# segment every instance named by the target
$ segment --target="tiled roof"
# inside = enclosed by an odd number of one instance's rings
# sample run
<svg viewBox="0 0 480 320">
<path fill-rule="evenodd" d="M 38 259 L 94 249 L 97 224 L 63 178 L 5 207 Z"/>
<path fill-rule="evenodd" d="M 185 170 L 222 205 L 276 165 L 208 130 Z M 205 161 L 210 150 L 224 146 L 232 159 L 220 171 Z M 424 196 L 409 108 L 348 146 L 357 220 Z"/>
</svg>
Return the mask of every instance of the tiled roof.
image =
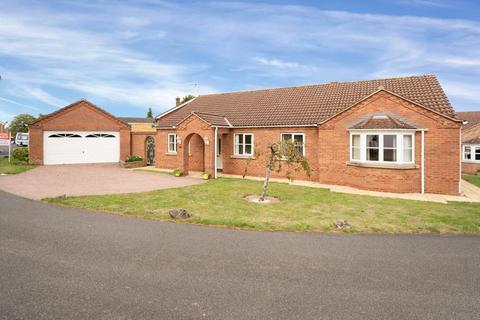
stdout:
<svg viewBox="0 0 480 320">
<path fill-rule="evenodd" d="M 468 112 L 458 112 L 456 113 L 457 117 L 458 118 L 462 120 L 468 121 L 468 122 L 465 126 L 464 124 L 464 129 L 470 128 L 471 127 L 479 123 L 480 123 L 480 111 L 472 111 Z"/>
<path fill-rule="evenodd" d="M 231 126 L 228 120 L 225 116 L 221 115 L 214 114 L 202 112 L 194 112 L 194 113 L 208 123 L 214 126 L 230 127 Z"/>
<path fill-rule="evenodd" d="M 391 115 L 383 114 L 379 115 L 371 115 L 352 126 L 350 126 L 350 129 L 417 129 L 417 127 Z"/>
<path fill-rule="evenodd" d="M 130 124 L 133 123 L 153 123 L 155 119 L 151 118 L 133 117 L 116 117 L 119 119 Z"/>
<path fill-rule="evenodd" d="M 435 76 L 431 75 L 351 82 L 334 82 L 326 84 L 238 92 L 202 95 L 179 108 L 173 109 L 158 117 L 157 125 L 161 127 L 172 127 L 193 112 L 200 112 L 226 116 L 233 126 L 291 126 L 316 125 L 351 106 L 382 88 L 449 117 L 455 118 L 455 114 L 449 101 Z"/>
<path fill-rule="evenodd" d="M 471 139 L 467 141 L 464 141 L 461 143 L 466 144 L 480 144 L 480 137 L 476 137 L 476 138 Z"/>
</svg>

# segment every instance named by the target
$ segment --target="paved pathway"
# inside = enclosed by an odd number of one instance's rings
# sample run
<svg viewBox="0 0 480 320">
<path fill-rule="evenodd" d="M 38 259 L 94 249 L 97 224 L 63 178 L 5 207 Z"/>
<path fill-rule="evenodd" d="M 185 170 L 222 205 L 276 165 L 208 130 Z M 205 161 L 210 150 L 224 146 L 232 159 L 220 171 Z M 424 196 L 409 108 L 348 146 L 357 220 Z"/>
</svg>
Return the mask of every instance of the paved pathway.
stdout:
<svg viewBox="0 0 480 320">
<path fill-rule="evenodd" d="M 456 235 L 359 235 L 269 232 L 252 232 L 151 221 L 49 205 L 0 192 L 0 319 L 293 319 L 436 319 L 478 319 L 480 311 L 480 237 Z"/>
<path fill-rule="evenodd" d="M 41 166 L 35 168 L 29 171 L 16 175 L 0 176 L 0 189 L 12 193 L 31 199 L 41 199 L 47 197 L 54 197 L 66 194 L 67 196 L 111 194 L 141 192 L 167 188 L 180 187 L 203 183 L 203 180 L 189 177 L 175 177 L 167 174 L 135 171 L 122 168 L 118 165 L 112 164 L 93 164 L 88 165 L 63 165 Z"/>
</svg>

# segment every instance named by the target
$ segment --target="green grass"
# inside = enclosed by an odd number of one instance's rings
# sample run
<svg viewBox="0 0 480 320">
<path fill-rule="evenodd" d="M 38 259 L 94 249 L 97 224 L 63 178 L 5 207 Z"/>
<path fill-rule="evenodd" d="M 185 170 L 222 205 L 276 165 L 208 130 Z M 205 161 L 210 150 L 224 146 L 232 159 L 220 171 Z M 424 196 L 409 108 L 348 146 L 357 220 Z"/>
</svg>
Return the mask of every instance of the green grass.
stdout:
<svg viewBox="0 0 480 320">
<path fill-rule="evenodd" d="M 13 159 L 9 163 L 8 158 L 1 158 L 0 161 L 0 174 L 17 174 L 31 169 L 35 167 L 34 165 L 30 165 L 27 163 L 17 161 Z"/>
<path fill-rule="evenodd" d="M 462 175 L 462 178 L 467 181 L 477 186 L 478 187 L 480 187 L 480 176 L 478 175 Z"/>
<path fill-rule="evenodd" d="M 249 194 L 259 194 L 263 182 L 247 180 L 220 178 L 200 185 L 142 193 L 117 195 L 71 197 L 64 199 L 44 199 L 48 202 L 57 203 L 79 208 L 90 209 L 110 212 L 118 214 L 162 220 L 171 220 L 167 212 L 174 208 L 185 208 L 193 215 L 186 222 L 209 225 L 217 225 L 238 228 L 261 230 L 308 231 L 333 231 L 332 223 L 340 219 L 347 219 L 353 226 L 350 232 L 420 233 L 424 232 L 445 233 L 449 232 L 480 233 L 480 204 L 464 203 L 450 203 L 446 204 L 336 193 L 323 189 L 295 186 L 279 183 L 270 183 L 269 195 L 278 197 L 282 202 L 274 204 L 259 204 L 247 202 L 243 197 Z"/>
</svg>

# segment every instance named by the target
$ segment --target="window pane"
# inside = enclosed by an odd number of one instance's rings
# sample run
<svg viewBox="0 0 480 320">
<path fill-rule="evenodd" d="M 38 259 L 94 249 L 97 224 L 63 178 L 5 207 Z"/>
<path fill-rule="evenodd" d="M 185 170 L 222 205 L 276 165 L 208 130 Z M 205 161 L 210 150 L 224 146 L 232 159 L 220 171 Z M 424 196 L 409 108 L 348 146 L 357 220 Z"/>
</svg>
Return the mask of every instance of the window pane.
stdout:
<svg viewBox="0 0 480 320">
<path fill-rule="evenodd" d="M 396 135 L 385 135 L 383 136 L 384 140 L 384 148 L 396 148 Z"/>
<path fill-rule="evenodd" d="M 290 139 L 292 139 L 292 135 L 290 134 L 282 134 L 282 141 L 292 140 Z"/>
<path fill-rule="evenodd" d="M 235 154 L 239 155 L 242 154 L 241 151 L 240 145 L 236 144 L 235 147 Z"/>
<path fill-rule="evenodd" d="M 303 144 L 303 135 L 295 135 L 294 138 L 294 142 L 297 144 Z"/>
<path fill-rule="evenodd" d="M 241 134 L 237 134 L 235 135 L 236 139 L 235 139 L 237 144 L 242 144 L 243 142 L 243 135 Z"/>
<path fill-rule="evenodd" d="M 302 145 L 298 145 L 300 146 L 296 146 L 295 148 L 297 152 L 299 155 L 303 155 L 304 154 L 304 150 Z"/>
<path fill-rule="evenodd" d="M 396 153 L 396 149 L 384 149 L 384 161 L 394 162 L 397 161 Z"/>
<path fill-rule="evenodd" d="M 247 144 L 251 144 L 252 142 L 252 135 L 248 134 L 246 134 L 244 138 L 245 139 L 245 143 Z"/>
<path fill-rule="evenodd" d="M 377 135 L 367 135 L 367 147 L 374 148 L 378 148 L 379 144 L 378 145 L 379 140 L 379 136 Z"/>
<path fill-rule="evenodd" d="M 403 138 L 404 148 L 412 148 L 413 144 L 412 143 L 412 136 L 410 135 L 404 135 Z"/>
<path fill-rule="evenodd" d="M 360 147 L 360 135 L 352 135 L 352 146 L 356 147 Z"/>
<path fill-rule="evenodd" d="M 475 160 L 480 160 L 480 147 L 476 147 L 475 150 Z"/>
<path fill-rule="evenodd" d="M 412 156 L 412 149 L 404 149 L 403 154 L 403 161 L 406 162 L 411 162 L 413 161 Z"/>
<path fill-rule="evenodd" d="M 360 160 L 360 148 L 358 147 L 352 147 L 352 159 L 355 160 Z"/>
<path fill-rule="evenodd" d="M 246 144 L 248 145 L 245 145 L 245 154 L 248 155 L 252 154 L 252 147 L 251 143 L 250 145 Z"/>
<path fill-rule="evenodd" d="M 372 161 L 378 161 L 379 159 L 379 155 L 378 148 L 368 148 L 367 151 L 367 160 Z"/>
<path fill-rule="evenodd" d="M 467 160 L 471 160 L 471 147 L 467 146 L 464 149 L 464 159 Z"/>
</svg>

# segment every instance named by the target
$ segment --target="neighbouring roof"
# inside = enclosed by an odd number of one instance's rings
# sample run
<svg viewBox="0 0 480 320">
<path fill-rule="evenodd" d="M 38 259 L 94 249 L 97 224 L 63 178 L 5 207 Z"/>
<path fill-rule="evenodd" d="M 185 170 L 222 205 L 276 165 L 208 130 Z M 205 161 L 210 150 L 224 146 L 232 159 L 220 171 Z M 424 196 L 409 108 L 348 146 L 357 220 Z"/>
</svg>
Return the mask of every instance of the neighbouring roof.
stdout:
<svg viewBox="0 0 480 320">
<path fill-rule="evenodd" d="M 464 129 L 470 128 L 471 127 L 479 123 L 480 123 L 480 111 L 471 111 L 467 112 L 456 112 L 457 118 L 468 122 L 465 126 L 464 124 Z"/>
<path fill-rule="evenodd" d="M 156 129 L 153 123 L 132 123 L 130 124 L 131 128 L 131 132 L 152 132 L 156 131 Z"/>
<path fill-rule="evenodd" d="M 384 89 L 448 117 L 455 118 L 455 113 L 436 77 L 432 75 L 349 82 L 334 82 L 325 84 L 238 92 L 202 95 L 179 107 L 173 108 L 157 118 L 157 127 L 173 127 L 184 119 L 192 112 L 213 114 L 219 118 L 226 117 L 232 126 L 240 127 L 261 126 L 292 126 L 315 125 L 326 120 L 383 88 Z"/>
<path fill-rule="evenodd" d="M 463 141 L 462 144 L 480 144 L 480 137 L 478 137 L 465 141 Z"/>
<path fill-rule="evenodd" d="M 155 119 L 151 118 L 133 117 L 118 117 L 118 119 L 119 119 L 130 124 L 135 123 L 153 123 Z"/>
<path fill-rule="evenodd" d="M 409 123 L 392 115 L 386 114 L 376 114 L 372 115 L 369 115 L 366 119 L 362 120 L 353 125 L 348 128 L 350 129 L 417 129 L 417 126 Z"/>
</svg>

